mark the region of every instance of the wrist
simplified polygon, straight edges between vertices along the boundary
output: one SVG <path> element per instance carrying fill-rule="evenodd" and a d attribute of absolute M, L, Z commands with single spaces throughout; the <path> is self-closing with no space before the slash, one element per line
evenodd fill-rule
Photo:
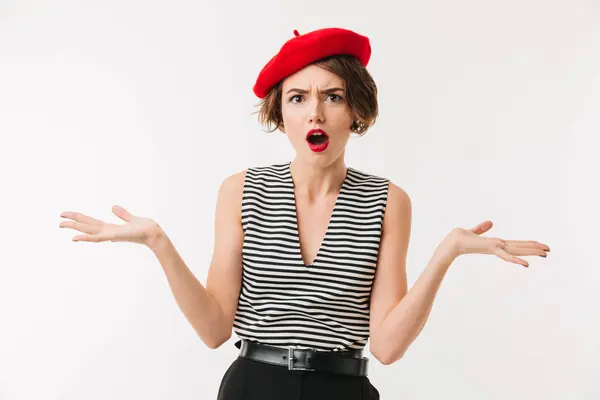
<path fill-rule="evenodd" d="M 442 241 L 439 245 L 435 252 L 438 257 L 449 263 L 453 261 L 461 255 L 460 247 L 456 236 L 454 232 L 450 232 Z"/>
<path fill-rule="evenodd" d="M 148 230 L 144 244 L 154 252 L 167 238 L 166 234 L 158 224 L 156 224 Z"/>

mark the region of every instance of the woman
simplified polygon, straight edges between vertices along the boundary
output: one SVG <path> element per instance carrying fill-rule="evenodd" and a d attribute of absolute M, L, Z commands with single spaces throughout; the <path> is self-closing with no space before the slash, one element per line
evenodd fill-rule
<path fill-rule="evenodd" d="M 260 100 L 259 120 L 286 133 L 297 154 L 292 162 L 248 169 L 226 178 L 219 190 L 216 212 L 214 252 L 205 288 L 191 273 L 160 226 L 152 219 L 135 216 L 117 205 L 112 211 L 126 223 L 122 225 L 109 224 L 78 213 L 66 212 L 60 215 L 70 220 L 60 224 L 86 234 L 73 237 L 73 241 L 130 241 L 148 246 L 159 259 L 178 305 L 203 341 L 211 350 L 220 347 L 236 331 L 240 354 L 225 373 L 218 393 L 218 399 L 376 399 L 380 396 L 368 379 L 368 361 L 361 352 L 369 339 L 371 354 L 384 365 L 399 360 L 424 326 L 440 284 L 453 261 L 462 254 L 490 254 L 526 267 L 528 263 L 518 256 L 547 256 L 548 246 L 534 241 L 515 241 L 480 236 L 493 226 L 489 220 L 471 229 L 453 228 L 436 249 L 429 263 L 413 287 L 408 292 L 405 265 L 411 227 L 411 201 L 406 192 L 386 179 L 344 166 L 345 147 L 352 132 L 363 135 L 377 118 L 377 88 L 366 68 L 372 51 L 368 38 L 346 29 L 328 28 L 301 35 L 297 32 L 262 69 L 253 88 Z"/>

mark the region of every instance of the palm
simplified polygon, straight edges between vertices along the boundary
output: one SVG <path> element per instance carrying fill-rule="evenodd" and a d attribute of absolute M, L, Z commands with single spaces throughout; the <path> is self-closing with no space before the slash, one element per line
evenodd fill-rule
<path fill-rule="evenodd" d="M 77 212 L 63 212 L 60 216 L 71 220 L 61 222 L 60 228 L 70 228 L 86 234 L 73 237 L 73 241 L 102 242 L 108 241 L 119 242 L 130 242 L 144 244 L 153 230 L 156 229 L 157 224 L 151 219 L 134 216 L 120 206 L 113 206 L 112 212 L 127 223 L 119 225 L 105 222 Z"/>
<path fill-rule="evenodd" d="M 456 228 L 453 233 L 459 254 L 490 254 L 495 255 L 506 261 L 522 265 L 528 268 L 528 262 L 517 256 L 538 256 L 545 257 L 550 250 L 547 245 L 534 241 L 510 240 L 505 240 L 498 238 L 480 236 L 484 233 L 490 230 L 494 224 L 490 221 L 486 221 L 471 229 Z"/>

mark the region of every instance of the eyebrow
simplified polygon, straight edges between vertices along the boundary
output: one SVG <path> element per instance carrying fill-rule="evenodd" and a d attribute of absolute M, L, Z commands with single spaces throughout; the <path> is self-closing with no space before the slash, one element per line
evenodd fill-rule
<path fill-rule="evenodd" d="M 344 89 L 339 87 L 335 87 L 324 90 L 318 92 L 321 94 L 327 94 L 339 91 L 344 92 Z M 287 90 L 286 94 L 288 94 L 292 92 L 303 93 L 308 93 L 308 91 L 304 89 L 294 88 Z"/>

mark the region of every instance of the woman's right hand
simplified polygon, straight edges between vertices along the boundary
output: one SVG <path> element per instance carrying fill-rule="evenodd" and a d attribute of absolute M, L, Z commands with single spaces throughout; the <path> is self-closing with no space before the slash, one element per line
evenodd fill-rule
<path fill-rule="evenodd" d="M 130 213 L 122 207 L 118 206 L 113 206 L 112 211 L 115 215 L 127 223 L 119 225 L 104 222 L 83 214 L 75 212 L 65 212 L 61 213 L 61 217 L 69 219 L 60 223 L 60 228 L 69 228 L 86 234 L 84 235 L 78 235 L 72 238 L 73 241 L 98 242 L 103 242 L 107 241 L 116 242 L 129 242 L 142 244 L 148 246 L 151 242 L 160 232 L 160 226 L 152 219 L 135 216 Z"/>

